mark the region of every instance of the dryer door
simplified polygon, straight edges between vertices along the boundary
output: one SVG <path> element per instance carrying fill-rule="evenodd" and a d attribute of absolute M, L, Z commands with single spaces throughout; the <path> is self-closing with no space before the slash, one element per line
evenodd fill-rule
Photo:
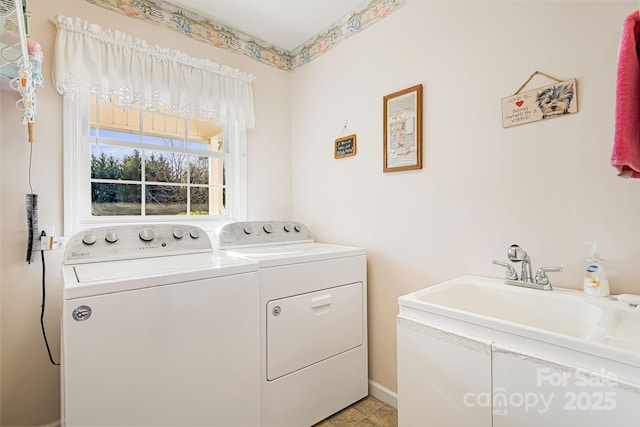
<path fill-rule="evenodd" d="M 267 362 L 267 380 L 271 381 L 362 345 L 364 340 L 363 321 L 363 282 L 350 284 L 309 293 L 274 300 L 267 302 L 267 325 L 266 340 Z"/>

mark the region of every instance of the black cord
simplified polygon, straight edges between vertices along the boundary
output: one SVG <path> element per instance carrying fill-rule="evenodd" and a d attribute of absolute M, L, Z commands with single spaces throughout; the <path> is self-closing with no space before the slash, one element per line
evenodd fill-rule
<path fill-rule="evenodd" d="M 41 250 L 42 270 L 42 300 L 40 322 L 44 339 L 46 346 L 50 362 L 54 365 L 58 366 L 61 364 L 55 362 L 52 356 L 51 352 L 47 338 L 44 324 L 45 304 L 45 265 L 44 250 Z"/>

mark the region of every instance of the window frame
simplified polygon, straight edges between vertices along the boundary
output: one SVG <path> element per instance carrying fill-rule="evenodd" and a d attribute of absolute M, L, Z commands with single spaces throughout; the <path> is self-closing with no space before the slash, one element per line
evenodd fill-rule
<path fill-rule="evenodd" d="M 185 216 L 181 215 L 145 216 L 91 216 L 91 173 L 90 168 L 91 148 L 86 142 L 89 126 L 89 106 L 90 92 L 87 90 L 63 95 L 63 130 L 64 152 L 63 156 L 64 174 L 64 234 L 69 235 L 91 227 L 121 224 L 179 223 L 196 225 L 208 231 L 212 231 L 221 225 L 230 221 L 247 220 L 247 132 L 246 127 L 233 123 L 223 123 L 223 143 L 228 149 L 226 197 L 226 214 L 222 216 L 200 215 Z"/>

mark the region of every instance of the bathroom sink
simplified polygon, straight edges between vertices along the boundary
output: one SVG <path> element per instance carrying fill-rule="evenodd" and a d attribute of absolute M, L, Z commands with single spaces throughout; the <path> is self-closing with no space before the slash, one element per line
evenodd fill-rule
<path fill-rule="evenodd" d="M 464 276 L 399 297 L 400 315 L 419 319 L 421 315 L 436 315 L 527 337 L 550 342 L 583 351 L 596 352 L 600 355 L 640 365 L 640 309 L 617 301 L 613 298 L 589 297 L 579 291 L 555 288 L 552 292 L 505 285 L 504 280 L 473 276 Z"/>
<path fill-rule="evenodd" d="M 555 295 L 538 290 L 512 288 L 504 284 L 482 283 L 475 283 L 471 281 L 452 282 L 440 288 L 428 288 L 416 296 L 420 301 L 478 315 L 518 324 L 525 326 L 578 337 L 588 336 L 598 326 L 598 322 L 602 316 L 602 309 L 592 304 L 573 300 L 562 295 Z"/>

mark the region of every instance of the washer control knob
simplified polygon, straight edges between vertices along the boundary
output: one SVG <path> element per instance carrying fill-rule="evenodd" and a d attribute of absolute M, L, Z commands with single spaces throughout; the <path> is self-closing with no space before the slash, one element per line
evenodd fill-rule
<path fill-rule="evenodd" d="M 269 234 L 273 233 L 274 229 L 273 230 L 273 225 L 269 223 L 268 223 L 263 226 L 263 230 L 268 234 Z"/>
<path fill-rule="evenodd" d="M 189 233 L 190 237 L 194 239 L 198 239 L 200 237 L 200 233 L 198 229 L 191 229 Z"/>
<path fill-rule="evenodd" d="M 155 236 L 155 234 L 152 229 L 148 228 L 143 228 L 139 233 L 139 238 L 143 241 L 148 242 L 153 240 Z"/>
<path fill-rule="evenodd" d="M 85 245 L 93 245 L 97 240 L 96 235 L 93 233 L 88 233 L 83 236 L 82 241 Z"/>
<path fill-rule="evenodd" d="M 246 235 L 250 235 L 252 232 L 252 228 L 249 226 L 245 226 L 243 230 Z"/>
<path fill-rule="evenodd" d="M 292 228 L 290 224 L 285 224 L 284 227 L 283 226 L 285 232 L 291 232 Z"/>
<path fill-rule="evenodd" d="M 174 238 L 179 240 L 183 238 L 184 237 L 184 233 L 183 230 L 179 229 L 174 229 L 173 234 Z"/>
<path fill-rule="evenodd" d="M 111 231 L 106 234 L 105 239 L 108 243 L 116 243 L 118 240 L 118 236 L 116 232 Z"/>
<path fill-rule="evenodd" d="M 294 226 L 294 230 L 297 232 L 301 232 L 302 230 L 302 228 L 300 224 L 295 224 Z"/>

